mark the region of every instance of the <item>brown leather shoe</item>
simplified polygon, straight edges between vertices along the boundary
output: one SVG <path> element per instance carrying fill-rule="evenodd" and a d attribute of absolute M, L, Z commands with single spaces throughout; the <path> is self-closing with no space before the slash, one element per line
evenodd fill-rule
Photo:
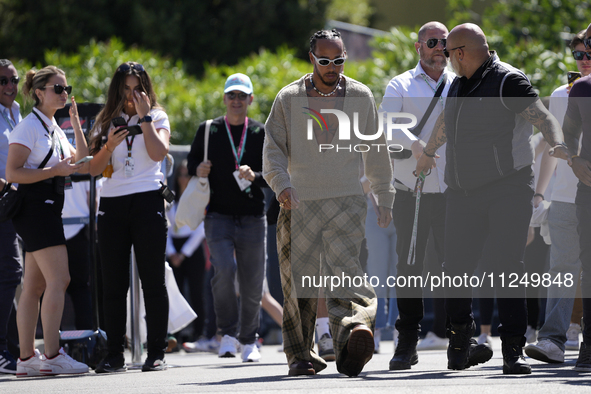
<path fill-rule="evenodd" d="M 352 329 L 347 346 L 347 356 L 338 368 L 340 372 L 348 376 L 353 377 L 359 375 L 365 365 L 372 357 L 374 353 L 374 349 L 375 345 L 371 329 L 365 325 L 359 324 Z"/>
<path fill-rule="evenodd" d="M 289 367 L 289 371 L 288 375 L 290 376 L 311 375 L 315 375 L 315 371 L 313 367 L 312 363 L 305 361 L 301 361 L 291 364 Z"/>

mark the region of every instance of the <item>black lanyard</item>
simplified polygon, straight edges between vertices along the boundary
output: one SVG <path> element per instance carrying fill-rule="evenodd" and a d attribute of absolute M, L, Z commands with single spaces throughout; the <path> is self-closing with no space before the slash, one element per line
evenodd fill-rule
<path fill-rule="evenodd" d="M 35 115 L 38 118 L 48 134 L 52 139 L 53 142 L 54 140 L 55 132 L 50 132 L 46 124 L 36 112 L 34 109 L 32 111 Z M 58 135 L 59 152 L 60 154 L 60 160 L 63 160 L 65 156 L 63 148 L 61 144 L 61 140 Z"/>

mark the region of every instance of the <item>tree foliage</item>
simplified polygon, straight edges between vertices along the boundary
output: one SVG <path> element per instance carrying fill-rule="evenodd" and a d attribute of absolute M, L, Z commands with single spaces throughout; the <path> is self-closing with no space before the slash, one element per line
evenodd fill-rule
<path fill-rule="evenodd" d="M 45 49 L 58 48 L 64 52 L 74 52 L 92 38 L 98 41 L 105 41 L 114 36 L 118 37 L 128 46 L 137 45 L 176 59 L 182 59 L 189 72 L 200 73 L 206 63 L 221 64 L 234 64 L 240 59 L 262 48 L 273 50 L 283 45 L 287 45 L 305 53 L 306 41 L 309 36 L 324 25 L 324 16 L 327 0 L 216 0 L 210 1 L 176 0 L 161 1 L 145 0 L 87 0 L 82 2 L 74 0 L 0 0 L 0 13 L 2 17 L 0 28 L 0 45 L 3 57 L 22 58 L 34 62 L 42 61 Z"/>

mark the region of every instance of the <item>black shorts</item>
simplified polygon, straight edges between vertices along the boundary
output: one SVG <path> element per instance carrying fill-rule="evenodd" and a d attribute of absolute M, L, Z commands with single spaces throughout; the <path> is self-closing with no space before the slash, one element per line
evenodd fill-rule
<path fill-rule="evenodd" d="M 63 229 L 62 218 L 62 211 L 64 203 L 64 194 L 59 194 L 55 192 L 54 187 L 51 183 L 47 183 L 39 182 L 39 183 L 19 185 L 19 190 L 22 191 L 24 196 L 20 211 L 12 220 L 15 230 L 21 238 L 26 252 L 32 252 L 49 247 L 59 245 L 65 245 L 66 242 Z"/>

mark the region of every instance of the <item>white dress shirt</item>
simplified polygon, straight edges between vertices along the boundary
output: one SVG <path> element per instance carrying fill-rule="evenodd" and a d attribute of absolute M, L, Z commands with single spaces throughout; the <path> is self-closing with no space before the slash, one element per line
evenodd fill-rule
<path fill-rule="evenodd" d="M 577 190 L 578 179 L 574 174 L 572 170 L 568 165 L 566 160 L 558 159 L 555 174 L 555 181 L 551 194 L 546 191 L 545 195 L 553 201 L 557 201 L 574 204 Z M 549 110 L 556 118 L 562 127 L 567 108 L 568 102 L 567 84 L 556 89 L 551 95 Z"/>
<path fill-rule="evenodd" d="M 443 110 L 447 94 L 450 86 L 455 77 L 454 73 L 445 69 L 439 80 L 435 81 L 426 74 L 419 62 L 416 68 L 407 71 L 393 78 L 388 85 L 379 111 L 388 112 L 400 112 L 411 113 L 417 117 L 417 125 L 421 120 L 423 115 L 426 111 L 435 93 L 436 87 L 446 73 L 447 75 L 446 85 L 430 116 L 418 137 L 406 133 L 399 129 L 395 129 L 392 133 L 392 139 L 387 142 L 401 145 L 406 149 L 410 149 L 413 142 L 420 138 L 427 143 L 431 135 L 436 121 Z M 436 151 L 440 158 L 437 159 L 437 165 L 426 178 L 423 188 L 424 193 L 435 193 L 444 192 L 447 187 L 444 182 L 445 158 L 445 144 Z M 412 156 L 407 159 L 394 159 L 394 178 L 410 189 L 414 189 L 417 178 L 413 174 L 418 161 Z M 399 118 L 394 120 L 395 123 L 410 123 L 409 118 Z"/>

